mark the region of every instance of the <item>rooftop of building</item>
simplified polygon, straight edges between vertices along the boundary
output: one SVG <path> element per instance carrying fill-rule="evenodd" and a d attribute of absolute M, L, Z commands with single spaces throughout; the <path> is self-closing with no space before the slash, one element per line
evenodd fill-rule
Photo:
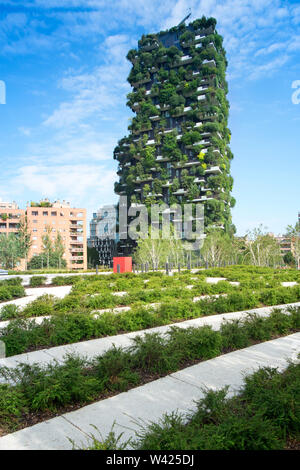
<path fill-rule="evenodd" d="M 9 202 L 0 201 L 0 209 L 19 209 L 19 206 L 18 205 L 15 201 Z"/>

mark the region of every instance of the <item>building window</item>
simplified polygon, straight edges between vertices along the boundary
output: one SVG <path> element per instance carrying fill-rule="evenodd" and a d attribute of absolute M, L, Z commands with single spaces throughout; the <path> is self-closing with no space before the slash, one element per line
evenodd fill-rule
<path fill-rule="evenodd" d="M 57 216 L 57 212 L 51 212 L 51 216 Z"/>
<path fill-rule="evenodd" d="M 48 211 L 43 211 L 43 216 L 48 216 Z"/>
<path fill-rule="evenodd" d="M 38 211 L 32 211 L 32 216 L 38 216 Z"/>
<path fill-rule="evenodd" d="M 37 232 L 37 229 L 35 228 L 31 231 L 36 232 Z"/>
<path fill-rule="evenodd" d="M 38 221 L 37 220 L 33 220 L 33 223 L 36 224 L 37 224 Z"/>

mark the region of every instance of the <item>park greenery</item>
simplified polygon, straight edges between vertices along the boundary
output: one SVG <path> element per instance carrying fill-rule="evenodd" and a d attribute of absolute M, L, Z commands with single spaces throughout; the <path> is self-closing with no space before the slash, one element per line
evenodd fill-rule
<path fill-rule="evenodd" d="M 43 238 L 43 249 L 41 254 L 32 257 L 30 261 L 28 261 L 28 257 L 29 251 L 32 245 L 32 241 L 30 229 L 28 225 L 27 217 L 26 216 L 20 219 L 19 225 L 17 233 L 0 234 L 0 265 L 7 269 L 14 269 L 23 258 L 25 265 L 25 272 L 27 270 L 56 268 L 60 269 L 66 266 L 66 262 L 63 258 L 65 251 L 63 240 L 59 232 L 58 232 L 54 241 L 53 241 L 50 235 L 53 229 L 49 226 L 46 226 L 46 232 Z"/>
<path fill-rule="evenodd" d="M 140 424 L 134 438 L 124 441 L 121 434 L 117 437 L 113 428 L 105 438 L 92 435 L 92 441 L 84 450 L 153 450 L 157 451 L 182 450 L 249 450 L 277 450 L 290 449 L 299 444 L 300 402 L 300 365 L 291 363 L 285 371 L 280 371 L 275 368 L 265 367 L 244 378 L 244 384 L 238 395 L 228 398 L 228 387 L 218 390 L 206 390 L 201 398 L 196 402 L 196 407 L 187 414 L 183 414 L 176 411 L 164 415 L 159 421 L 146 425 Z"/>
<path fill-rule="evenodd" d="M 191 252 L 189 248 L 189 242 L 183 241 L 177 238 L 173 231 L 170 237 L 164 239 L 162 236 L 155 238 L 138 239 L 137 246 L 134 256 L 134 261 L 138 264 L 149 264 L 149 266 L 163 266 L 167 261 L 176 267 L 180 264 L 186 266 L 188 260 L 201 260 L 202 264 L 213 267 L 234 264 L 241 264 L 257 266 L 271 266 L 276 267 L 284 265 L 284 261 L 280 251 L 280 247 L 275 238 L 265 232 L 261 226 L 248 232 L 245 237 L 235 237 L 221 229 L 215 228 L 207 228 L 206 235 L 202 247 L 198 250 Z"/>
<path fill-rule="evenodd" d="M 161 272 L 150 272 L 138 275 L 132 273 L 123 275 L 113 274 L 109 275 L 59 276 L 52 280 L 52 285 L 73 285 L 71 292 L 62 299 L 57 299 L 49 293 L 35 300 L 22 309 L 14 305 L 4 305 L 0 311 L 0 320 L 13 320 L 0 331 L 0 338 L 6 345 L 6 349 L 9 356 L 33 350 L 113 335 L 125 332 L 135 331 L 205 316 L 269 306 L 298 302 L 300 298 L 300 273 L 296 270 L 281 270 L 268 268 L 247 266 L 230 266 L 221 268 L 213 268 L 192 273 L 186 270 L 168 277 Z M 31 285 L 40 286 L 46 280 L 41 276 L 32 277 Z M 207 276 L 220 277 L 219 282 L 213 284 L 206 281 Z M 294 285 L 288 287 L 281 285 L 285 281 L 293 281 Z M 126 311 L 112 311 L 120 307 L 131 307 Z M 33 317 L 40 317 L 41 322 L 36 323 Z"/>
<path fill-rule="evenodd" d="M 7 433 L 43 419 L 46 412 L 48 418 L 64 411 L 69 406 L 80 406 L 122 392 L 193 364 L 279 336 L 284 336 L 300 329 L 300 313 L 299 308 L 292 310 L 288 315 L 279 310 L 272 313 L 266 318 L 250 315 L 242 321 L 233 320 L 222 324 L 220 331 L 214 331 L 210 326 L 184 328 L 173 327 L 166 334 L 152 333 L 134 337 L 131 346 L 125 349 L 113 347 L 102 355 L 89 360 L 79 356 L 67 355 L 62 363 L 55 361 L 47 365 L 33 364 L 19 364 L 14 368 L 0 367 L 0 376 L 8 383 L 0 385 L 0 428 Z"/>

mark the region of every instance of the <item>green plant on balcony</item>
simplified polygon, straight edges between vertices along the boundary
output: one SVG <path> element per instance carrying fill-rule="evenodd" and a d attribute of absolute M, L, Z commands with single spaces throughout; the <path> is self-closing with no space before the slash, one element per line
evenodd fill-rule
<path fill-rule="evenodd" d="M 146 146 L 142 151 L 141 153 L 143 158 L 143 165 L 146 171 L 147 170 L 148 170 L 155 165 L 156 161 L 155 154 L 155 147 L 151 146 Z"/>
<path fill-rule="evenodd" d="M 132 62 L 134 61 L 138 54 L 138 51 L 135 49 L 130 49 L 126 57 L 127 59 L 128 60 Z"/>
<path fill-rule="evenodd" d="M 184 111 L 184 104 L 182 104 L 178 106 L 171 109 L 170 108 L 170 113 L 172 117 L 176 117 L 182 115 Z"/>
<path fill-rule="evenodd" d="M 198 188 L 197 184 L 193 183 L 193 185 L 192 183 L 188 189 L 187 196 L 190 200 L 198 198 L 200 193 L 199 186 Z"/>
<path fill-rule="evenodd" d="M 180 183 L 178 178 L 174 178 L 173 181 L 172 187 L 172 191 L 174 192 L 178 191 L 178 190 L 180 187 Z"/>
<path fill-rule="evenodd" d="M 155 194 L 161 194 L 162 192 L 162 185 L 161 181 L 157 178 L 155 178 L 153 182 L 153 189 Z"/>
<path fill-rule="evenodd" d="M 0 218 L 4 221 L 6 221 L 8 218 L 8 214 L 4 213 L 2 213 L 1 215 L 0 213 Z"/>
<path fill-rule="evenodd" d="M 191 131 L 184 133 L 181 139 L 182 143 L 186 146 L 192 145 L 197 142 L 201 141 L 201 134 L 197 131 L 191 130 Z"/>
<path fill-rule="evenodd" d="M 195 35 L 192 31 L 188 30 L 187 30 L 179 37 L 181 45 L 185 44 L 183 43 L 190 43 L 194 40 L 195 36 Z"/>
<path fill-rule="evenodd" d="M 169 76 L 169 72 L 162 67 L 159 70 L 157 75 L 160 82 L 164 82 L 164 81 L 168 80 Z M 160 90 L 161 92 L 161 89 Z"/>

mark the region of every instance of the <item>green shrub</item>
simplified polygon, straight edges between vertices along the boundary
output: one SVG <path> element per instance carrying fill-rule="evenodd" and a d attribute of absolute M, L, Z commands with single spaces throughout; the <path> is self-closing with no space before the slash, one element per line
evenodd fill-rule
<path fill-rule="evenodd" d="M 96 376 L 100 383 L 102 389 L 124 391 L 140 382 L 140 377 L 137 371 L 132 370 L 133 368 L 133 362 L 132 355 L 120 348 L 114 347 L 101 356 L 95 359 Z"/>
<path fill-rule="evenodd" d="M 23 317 L 36 317 L 50 315 L 53 313 L 56 300 L 57 299 L 53 296 L 49 294 L 44 294 L 36 299 L 30 303 L 23 309 L 22 314 Z"/>
<path fill-rule="evenodd" d="M 7 301 L 16 298 L 24 297 L 25 295 L 25 290 L 23 286 L 18 284 L 14 284 L 0 285 L 0 301 Z"/>
<path fill-rule="evenodd" d="M 222 341 L 220 333 L 212 330 L 211 326 L 202 326 L 204 327 L 197 328 L 191 327 L 187 329 L 182 329 L 174 326 L 168 333 L 169 340 L 168 349 L 172 355 L 179 355 L 181 362 L 195 359 L 205 360 L 217 356 L 221 353 Z"/>
<path fill-rule="evenodd" d="M 2 307 L 2 309 L 0 305 L 0 320 L 2 321 L 11 319 L 18 318 L 21 316 L 21 311 L 20 307 L 14 304 L 9 304 Z"/>
<path fill-rule="evenodd" d="M 230 320 L 221 324 L 220 332 L 222 337 L 222 345 L 225 350 L 240 349 L 244 348 L 250 345 L 250 341 L 249 334 L 247 328 L 243 328 L 242 320 Z"/>
<path fill-rule="evenodd" d="M 47 278 L 44 276 L 32 276 L 30 279 L 30 287 L 38 287 L 44 285 Z"/>

